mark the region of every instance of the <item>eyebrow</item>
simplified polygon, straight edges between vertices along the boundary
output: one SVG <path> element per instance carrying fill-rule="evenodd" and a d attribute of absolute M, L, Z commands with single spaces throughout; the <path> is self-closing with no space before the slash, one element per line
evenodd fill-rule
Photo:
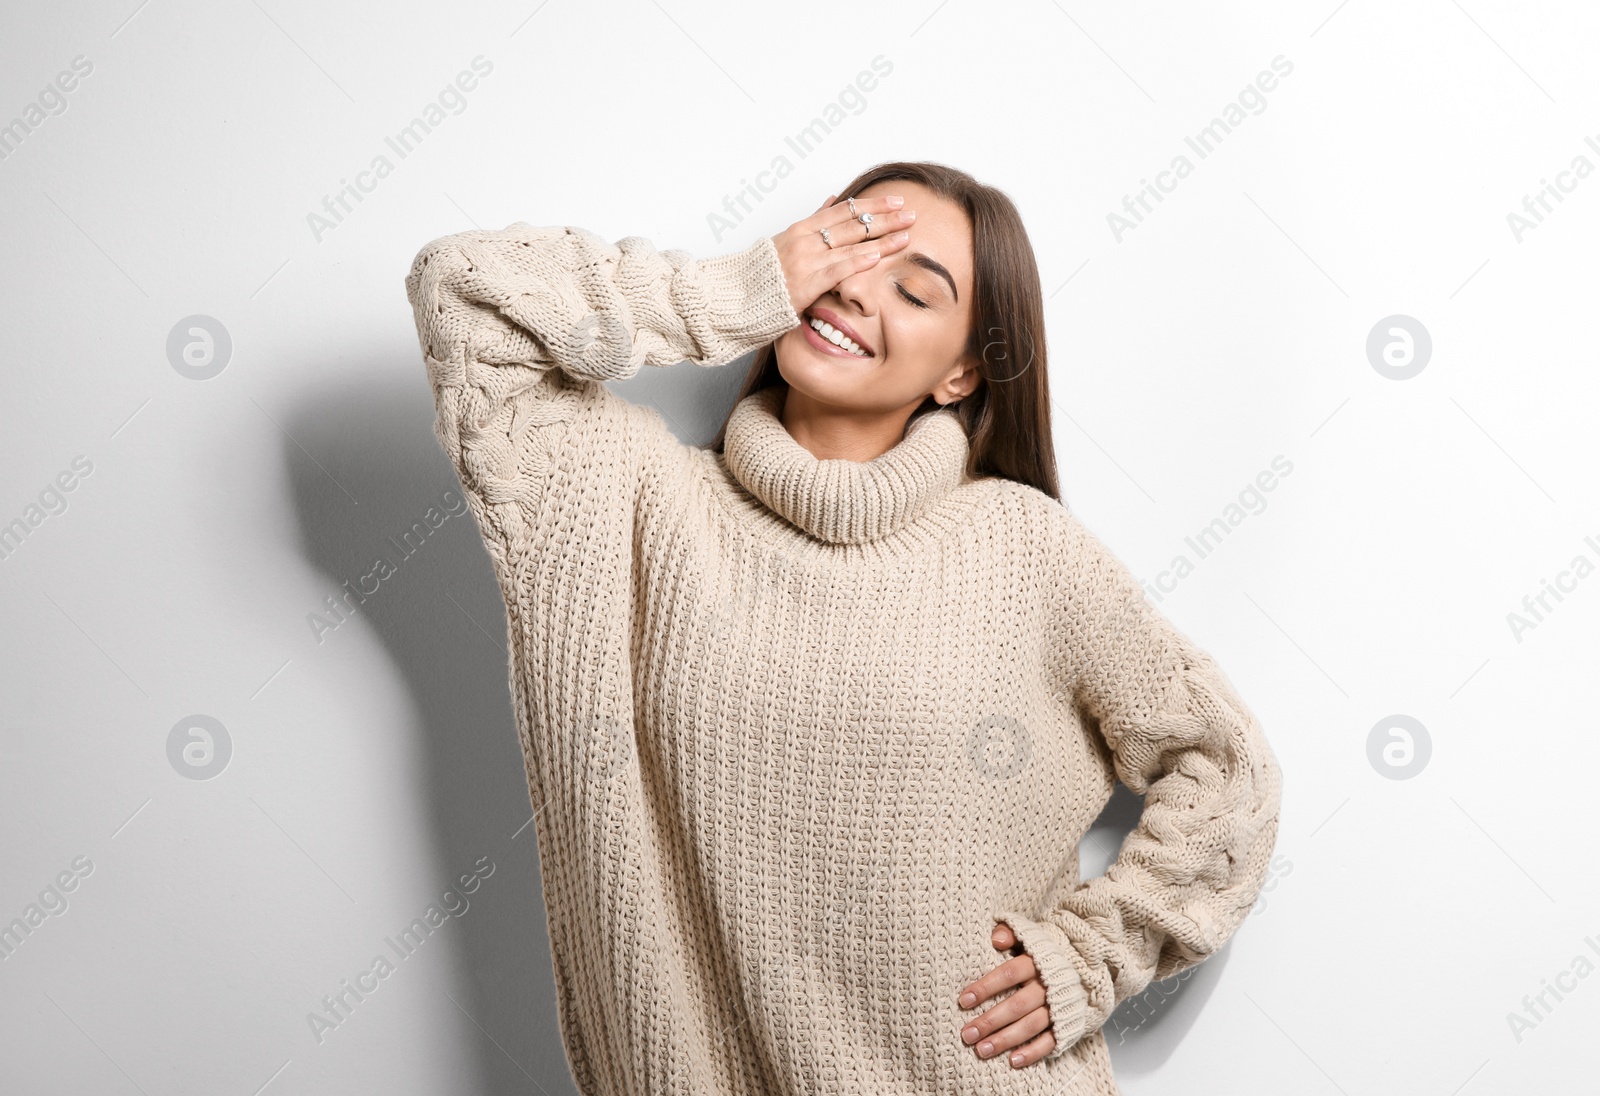
<path fill-rule="evenodd" d="M 902 257 L 907 261 L 945 279 L 949 285 L 953 298 L 959 304 L 959 295 L 953 278 L 947 268 L 934 259 L 920 252 L 905 252 Z"/>

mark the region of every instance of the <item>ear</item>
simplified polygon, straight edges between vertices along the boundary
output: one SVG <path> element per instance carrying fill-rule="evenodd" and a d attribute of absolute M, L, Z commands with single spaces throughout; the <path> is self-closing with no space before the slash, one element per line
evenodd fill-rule
<path fill-rule="evenodd" d="M 968 353 L 964 355 L 934 390 L 932 394 L 942 403 L 951 403 L 964 398 L 976 390 L 981 380 L 977 358 Z"/>

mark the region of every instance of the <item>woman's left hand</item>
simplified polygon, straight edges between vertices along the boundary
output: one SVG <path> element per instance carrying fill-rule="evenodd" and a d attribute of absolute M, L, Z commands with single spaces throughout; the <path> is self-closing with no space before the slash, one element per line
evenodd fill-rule
<path fill-rule="evenodd" d="M 1055 1047 L 1052 1023 L 1043 984 L 1039 979 L 1031 956 L 1025 952 L 1006 961 L 964 988 L 958 996 L 958 1006 L 969 1009 L 1013 986 L 1021 986 L 1013 994 L 965 1025 L 961 1031 L 962 1042 L 973 1046 L 979 1058 L 988 1059 L 1010 1049 L 1009 1061 L 1014 1069 L 1033 1064 Z M 991 937 L 992 944 L 998 951 L 1008 951 L 1018 944 L 1014 934 L 1005 922 L 998 922 Z"/>

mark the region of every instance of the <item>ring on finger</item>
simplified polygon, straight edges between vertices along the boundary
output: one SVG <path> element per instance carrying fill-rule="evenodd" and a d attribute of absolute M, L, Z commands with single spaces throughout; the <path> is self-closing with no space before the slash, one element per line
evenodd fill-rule
<path fill-rule="evenodd" d="M 858 212 L 856 206 L 854 196 L 848 196 L 845 200 L 847 202 L 852 218 L 858 216 Z"/>
<path fill-rule="evenodd" d="M 825 242 L 830 249 L 832 248 L 830 229 L 823 227 L 819 229 L 819 230 Z"/>
<path fill-rule="evenodd" d="M 856 218 L 863 224 L 865 231 L 865 238 L 871 238 L 873 219 L 872 213 L 862 213 Z"/>

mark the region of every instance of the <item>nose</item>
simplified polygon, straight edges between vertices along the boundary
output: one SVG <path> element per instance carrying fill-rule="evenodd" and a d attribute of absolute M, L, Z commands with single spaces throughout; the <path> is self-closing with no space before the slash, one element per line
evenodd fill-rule
<path fill-rule="evenodd" d="M 843 304 L 850 306 L 856 315 L 869 316 L 875 313 L 872 284 L 869 275 L 873 268 L 846 276 L 834 289 Z"/>

